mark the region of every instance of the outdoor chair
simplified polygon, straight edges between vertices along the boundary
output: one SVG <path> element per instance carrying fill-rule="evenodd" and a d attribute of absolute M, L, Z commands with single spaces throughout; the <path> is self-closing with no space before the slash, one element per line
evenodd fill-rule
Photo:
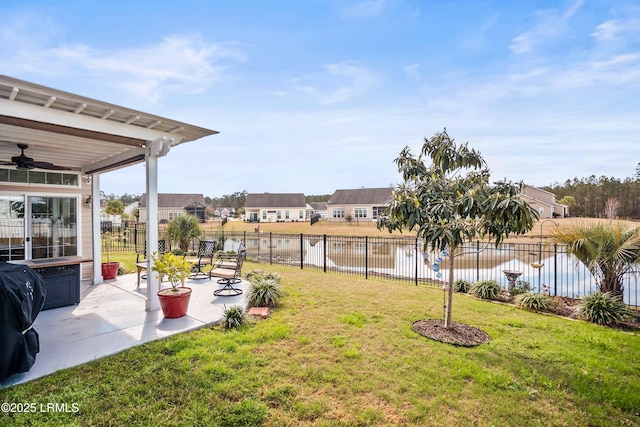
<path fill-rule="evenodd" d="M 143 252 L 136 253 L 136 262 L 135 264 L 137 268 L 137 286 L 141 285 L 140 284 L 141 278 L 146 280 L 146 275 L 142 275 L 142 271 L 147 271 L 147 260 L 146 239 L 145 241 L 144 248 Z M 166 245 L 165 240 L 158 240 L 158 251 L 159 255 L 163 255 L 166 251 Z"/>
<path fill-rule="evenodd" d="M 238 251 L 233 260 L 223 259 L 227 257 L 220 258 L 209 273 L 209 279 L 216 278 L 218 283 L 223 285 L 223 287 L 214 291 L 214 296 L 234 296 L 242 294 L 243 290 L 238 288 L 234 288 L 233 284 L 241 282 L 241 272 L 244 259 L 244 255 L 243 251 Z"/>
<path fill-rule="evenodd" d="M 240 243 L 237 251 L 224 252 L 222 251 L 218 252 L 216 256 L 217 260 L 214 264 L 214 268 L 218 268 L 235 269 L 237 265 L 237 259 L 240 255 L 244 261 L 246 258 L 246 249 L 244 243 Z M 236 282 L 240 282 L 239 278 Z"/>
<path fill-rule="evenodd" d="M 199 248 L 196 256 L 185 256 L 185 258 L 192 266 L 192 272 L 189 276 L 190 279 L 205 279 L 209 276 L 201 270 L 205 266 L 213 264 L 213 259 L 217 242 L 214 240 L 203 240 L 199 242 Z"/>

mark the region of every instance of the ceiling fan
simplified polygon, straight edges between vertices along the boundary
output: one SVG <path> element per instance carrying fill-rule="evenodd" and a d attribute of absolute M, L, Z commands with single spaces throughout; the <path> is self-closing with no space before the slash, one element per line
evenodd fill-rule
<path fill-rule="evenodd" d="M 62 166 L 55 165 L 48 162 L 44 162 L 36 161 L 32 158 L 28 157 L 24 154 L 24 150 L 28 148 L 28 144 L 17 144 L 18 148 L 21 149 L 21 153 L 19 156 L 15 156 L 11 158 L 11 162 L 1 162 L 0 164 L 11 165 L 15 165 L 17 169 L 29 170 L 39 168 L 37 169 L 58 170 L 70 170 L 70 168 Z"/>

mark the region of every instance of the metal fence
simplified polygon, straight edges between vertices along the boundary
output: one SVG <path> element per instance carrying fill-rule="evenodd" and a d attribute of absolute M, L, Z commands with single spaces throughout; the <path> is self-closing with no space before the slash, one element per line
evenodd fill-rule
<path fill-rule="evenodd" d="M 247 256 L 257 263 L 286 265 L 364 277 L 372 277 L 411 281 L 417 285 L 441 286 L 448 279 L 449 263 L 446 255 L 423 250 L 423 239 L 407 237 L 368 237 L 248 232 L 226 232 L 214 230 L 205 230 L 206 238 L 217 239 L 225 249 L 234 248 L 241 242 L 246 246 Z M 518 272 L 518 280 L 529 283 L 534 292 L 547 292 L 551 295 L 565 296 L 576 298 L 587 295 L 597 289 L 597 283 L 586 267 L 567 252 L 565 245 L 553 244 L 502 243 L 497 247 L 474 241 L 459 250 L 465 255 L 456 257 L 454 277 L 472 282 L 489 279 L 497 280 L 506 290 L 510 286 L 504 271 Z M 128 238 L 116 242 L 112 250 L 117 251 L 127 248 L 140 251 L 144 248 L 144 225 L 136 224 L 121 231 Z M 640 270 L 629 272 L 624 278 L 624 300 L 629 306 L 640 307 Z M 191 243 L 193 249 L 197 248 L 197 240 Z"/>

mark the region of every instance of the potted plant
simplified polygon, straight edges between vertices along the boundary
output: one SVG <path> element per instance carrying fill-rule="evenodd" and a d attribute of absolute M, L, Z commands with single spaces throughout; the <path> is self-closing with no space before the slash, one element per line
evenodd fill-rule
<path fill-rule="evenodd" d="M 163 313 L 166 318 L 177 318 L 186 315 L 192 289 L 184 286 L 184 282 L 191 272 L 191 264 L 182 257 L 177 256 L 170 252 L 168 252 L 163 255 L 159 255 L 155 252 L 152 256 L 153 263 L 152 270 L 157 272 L 160 278 L 166 277 L 171 285 L 171 288 L 162 289 L 157 293 Z"/>
<path fill-rule="evenodd" d="M 111 232 L 106 232 L 102 234 L 102 239 L 104 243 L 104 252 L 107 258 L 107 262 L 101 262 L 101 268 L 103 279 L 107 280 L 116 279 L 119 270 L 120 264 L 119 262 L 110 262 L 109 254 L 112 248 L 113 243 L 118 240 L 118 236 L 116 236 Z"/>

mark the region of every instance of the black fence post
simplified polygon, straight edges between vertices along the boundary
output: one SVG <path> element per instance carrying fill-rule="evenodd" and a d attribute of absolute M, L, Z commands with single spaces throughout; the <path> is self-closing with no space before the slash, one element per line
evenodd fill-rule
<path fill-rule="evenodd" d="M 325 233 L 323 236 L 323 272 L 327 273 L 327 236 Z"/>
<path fill-rule="evenodd" d="M 274 233 L 270 232 L 269 235 L 269 263 L 272 264 L 273 264 L 273 253 L 272 234 Z"/>
<path fill-rule="evenodd" d="M 418 286 L 418 257 L 418 238 L 416 237 L 414 246 L 415 260 L 415 272 L 414 276 L 415 280 L 415 286 Z"/>
<path fill-rule="evenodd" d="M 480 259 L 480 244 L 479 239 L 476 243 L 476 281 L 479 281 Z"/>
<path fill-rule="evenodd" d="M 554 295 L 557 296 L 557 243 L 554 243 Z"/>
<path fill-rule="evenodd" d="M 368 236 L 365 236 L 365 279 L 368 279 L 368 275 L 369 269 L 368 263 L 369 259 L 368 252 L 369 247 Z"/>
<path fill-rule="evenodd" d="M 300 268 L 303 269 L 304 269 L 303 249 L 303 235 L 301 232 L 300 237 Z"/>

